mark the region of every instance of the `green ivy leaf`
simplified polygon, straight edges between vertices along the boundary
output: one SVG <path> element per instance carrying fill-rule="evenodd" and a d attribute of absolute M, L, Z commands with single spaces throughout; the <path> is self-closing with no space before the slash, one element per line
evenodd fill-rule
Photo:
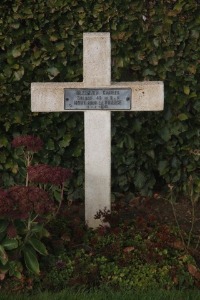
<path fill-rule="evenodd" d="M 196 74 L 196 72 L 197 66 L 195 65 L 192 65 L 188 66 L 187 70 L 192 74 Z"/>
<path fill-rule="evenodd" d="M 5 136 L 1 136 L 3 137 L 0 137 L 0 149 L 2 147 L 6 147 L 8 144 L 8 140 Z"/>
<path fill-rule="evenodd" d="M 159 161 L 158 168 L 160 175 L 163 175 L 167 173 L 168 171 L 168 161 L 164 160 L 160 160 L 162 161 Z"/>
<path fill-rule="evenodd" d="M 0 151 L 0 163 L 5 163 L 7 158 L 6 154 L 2 152 L 2 154 Z"/>
<path fill-rule="evenodd" d="M 15 71 L 13 77 L 14 75 L 14 81 L 18 81 L 23 77 L 24 73 L 24 68 L 23 67 L 19 67 L 21 68 L 17 71 Z"/>
<path fill-rule="evenodd" d="M 134 139 L 129 135 L 126 135 L 125 140 L 125 142 L 128 148 L 133 149 L 134 149 L 135 143 Z"/>
<path fill-rule="evenodd" d="M 169 141 L 171 137 L 171 134 L 168 128 L 166 127 L 162 128 L 159 132 L 159 134 L 164 141 Z"/>
<path fill-rule="evenodd" d="M 54 141 L 51 139 L 49 139 L 47 145 L 47 149 L 50 150 L 54 150 L 55 148 Z"/>
<path fill-rule="evenodd" d="M 124 66 L 124 63 L 123 58 L 117 58 L 115 64 L 117 65 L 115 66 L 122 67 Z"/>
<path fill-rule="evenodd" d="M 11 27 L 15 29 L 19 29 L 20 25 L 20 23 L 18 22 L 14 22 L 16 23 L 12 23 L 11 26 Z"/>
<path fill-rule="evenodd" d="M 154 65 L 154 66 L 158 65 L 158 57 L 154 54 L 152 54 L 149 59 L 150 64 Z"/>
<path fill-rule="evenodd" d="M 132 128 L 133 128 L 135 132 L 140 132 L 142 128 L 142 124 L 140 120 L 139 119 L 135 119 L 133 122 Z"/>
<path fill-rule="evenodd" d="M 59 42 L 58 44 L 57 42 L 55 46 L 57 51 L 62 51 L 65 47 L 64 42 Z"/>
<path fill-rule="evenodd" d="M 135 176 L 135 178 L 134 183 L 137 188 L 141 189 L 144 185 L 146 181 L 145 175 L 142 171 L 138 171 Z"/>
<path fill-rule="evenodd" d="M 178 11 L 180 13 L 185 3 L 184 1 L 178 1 L 177 5 L 176 3 L 173 9 L 174 10 Z"/>
<path fill-rule="evenodd" d="M 83 149 L 82 145 L 78 145 L 74 150 L 72 154 L 73 157 L 80 157 L 80 156 L 82 153 Z"/>
<path fill-rule="evenodd" d="M 123 187 L 127 184 L 127 176 L 125 175 L 123 175 L 119 177 L 119 185 Z"/>
<path fill-rule="evenodd" d="M 146 152 L 148 156 L 152 158 L 153 159 L 155 159 L 155 151 L 154 150 L 150 150 Z"/>
<path fill-rule="evenodd" d="M 55 34 L 51 34 L 49 38 L 49 40 L 54 42 L 58 40 L 59 36 Z"/>
<path fill-rule="evenodd" d="M 71 139 L 72 139 L 71 134 L 67 134 L 69 135 L 65 135 L 62 140 L 62 141 L 59 142 L 60 147 L 63 147 L 64 148 L 70 145 Z"/>
<path fill-rule="evenodd" d="M 190 87 L 188 86 L 184 86 L 183 91 L 184 89 L 184 94 L 189 95 L 190 93 Z"/>
<path fill-rule="evenodd" d="M 147 69 L 143 72 L 143 76 L 154 75 L 155 75 L 155 71 L 148 69 Z"/>
<path fill-rule="evenodd" d="M 57 76 L 60 72 L 56 67 L 50 67 L 52 68 L 48 68 L 47 71 L 49 75 L 49 78 L 52 79 Z"/>
<path fill-rule="evenodd" d="M 188 118 L 188 116 L 186 114 L 182 113 L 178 115 L 178 119 L 181 121 L 187 120 Z"/>
<path fill-rule="evenodd" d="M 14 48 L 11 52 L 12 56 L 15 58 L 19 57 L 20 55 L 21 57 L 21 53 L 22 53 L 20 48 L 18 47 L 16 48 Z"/>

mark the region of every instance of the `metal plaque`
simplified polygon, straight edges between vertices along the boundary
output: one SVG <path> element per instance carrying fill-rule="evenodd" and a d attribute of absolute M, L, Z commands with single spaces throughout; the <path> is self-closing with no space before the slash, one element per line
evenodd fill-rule
<path fill-rule="evenodd" d="M 80 88 L 74 89 L 70 88 L 68 89 L 64 89 L 64 109 L 67 110 L 131 110 L 131 98 L 132 92 L 131 88 L 113 88 L 91 89 L 87 88 L 79 89 Z"/>

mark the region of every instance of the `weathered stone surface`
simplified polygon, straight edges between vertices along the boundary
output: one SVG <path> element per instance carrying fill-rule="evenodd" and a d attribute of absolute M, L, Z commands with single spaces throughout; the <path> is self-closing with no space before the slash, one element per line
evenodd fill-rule
<path fill-rule="evenodd" d="M 100 220 L 93 219 L 98 210 L 110 209 L 111 189 L 111 113 L 108 111 L 85 111 L 84 117 L 85 139 L 85 219 L 87 224 L 91 227 L 95 228 L 100 224 Z M 111 78 L 111 54 L 110 33 L 85 33 L 83 36 L 83 61 L 84 87 L 96 87 L 109 86 Z"/>
<path fill-rule="evenodd" d="M 85 134 L 85 219 L 87 224 L 91 227 L 97 227 L 101 221 L 93 219 L 93 217 L 99 210 L 105 209 L 110 210 L 111 188 L 111 113 L 108 111 L 86 111 L 84 116 Z"/>
<path fill-rule="evenodd" d="M 83 36 L 83 79 L 84 87 L 109 86 L 111 81 L 111 52 L 110 33 L 84 33 Z"/>
<path fill-rule="evenodd" d="M 95 85 L 79 83 L 75 83 L 32 83 L 31 88 L 31 110 L 37 112 L 48 112 L 53 111 L 62 112 L 68 110 L 64 110 L 64 88 L 91 88 L 99 87 L 98 83 Z M 149 81 L 147 82 L 131 82 L 111 83 L 110 88 L 126 88 L 128 87 L 132 89 L 132 98 L 131 111 L 159 111 L 163 110 L 164 106 L 164 87 L 163 82 L 157 81 Z M 104 85 L 100 88 L 108 88 L 108 86 Z M 68 111 L 73 111 L 72 109 Z"/>

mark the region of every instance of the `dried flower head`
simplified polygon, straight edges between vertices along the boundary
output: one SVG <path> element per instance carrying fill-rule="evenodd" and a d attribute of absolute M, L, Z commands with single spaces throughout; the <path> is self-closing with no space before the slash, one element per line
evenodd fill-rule
<path fill-rule="evenodd" d="M 19 136 L 14 138 L 12 142 L 12 146 L 16 148 L 19 147 L 26 147 L 26 148 L 28 151 L 37 152 L 42 149 L 43 145 L 43 144 L 42 140 L 38 137 L 30 135 L 26 135 L 24 136 Z"/>
<path fill-rule="evenodd" d="M 55 167 L 44 164 L 39 164 L 37 165 L 28 167 L 28 172 L 29 180 L 33 182 L 42 183 L 49 183 L 55 185 L 61 185 L 65 182 L 71 177 L 72 173 L 73 172 L 69 169 L 64 168 L 60 167 Z"/>
<path fill-rule="evenodd" d="M 12 205 L 12 201 L 7 191 L 0 189 L 0 216 L 6 216 L 9 212 L 10 206 Z"/>
<path fill-rule="evenodd" d="M 17 230 L 14 224 L 11 223 L 7 228 L 7 236 L 10 238 L 15 238 L 17 235 Z"/>
<path fill-rule="evenodd" d="M 27 219 L 31 213 L 35 213 L 39 215 L 44 215 L 49 213 L 54 210 L 53 202 L 51 201 L 47 192 L 37 187 L 18 186 L 14 186 L 7 191 L 0 191 L 0 216 L 13 219 Z"/>

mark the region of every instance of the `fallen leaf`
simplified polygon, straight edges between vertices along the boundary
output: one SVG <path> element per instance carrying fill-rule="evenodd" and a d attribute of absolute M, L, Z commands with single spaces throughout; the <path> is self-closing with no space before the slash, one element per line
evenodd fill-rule
<path fill-rule="evenodd" d="M 129 201 L 129 205 L 132 207 L 138 207 L 140 203 L 140 197 L 136 197 L 134 198 Z"/>
<path fill-rule="evenodd" d="M 195 279 L 200 280 L 200 272 L 197 268 L 197 267 L 191 264 L 188 264 L 188 271 Z"/>
<path fill-rule="evenodd" d="M 176 275 L 173 279 L 174 284 L 177 285 L 178 285 L 179 281 Z"/>
<path fill-rule="evenodd" d="M 185 249 L 185 246 L 183 242 L 179 240 L 175 241 L 174 242 L 169 244 L 172 248 L 179 250 L 181 250 Z"/>
<path fill-rule="evenodd" d="M 68 236 L 65 232 L 61 237 L 62 240 L 68 242 L 71 240 L 69 234 Z"/>
<path fill-rule="evenodd" d="M 161 198 L 159 194 L 160 193 L 154 193 L 153 197 L 154 199 L 158 199 Z"/>
<path fill-rule="evenodd" d="M 0 276 L 0 281 L 3 281 L 5 277 L 5 273 L 1 273 Z"/>
<path fill-rule="evenodd" d="M 128 246 L 130 247 L 125 247 L 123 250 L 124 253 L 128 253 L 134 250 L 136 248 L 133 246 Z"/>

